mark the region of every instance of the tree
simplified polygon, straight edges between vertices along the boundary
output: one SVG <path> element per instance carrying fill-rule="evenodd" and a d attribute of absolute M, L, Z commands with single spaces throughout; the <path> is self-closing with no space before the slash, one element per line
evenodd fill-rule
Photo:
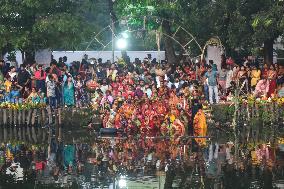
<path fill-rule="evenodd" d="M 141 48 L 141 44 L 146 46 L 150 49 L 155 49 L 155 33 L 150 31 L 161 31 L 167 35 L 163 36 L 162 48 L 166 49 L 166 54 L 169 62 L 173 64 L 180 62 L 175 52 L 183 53 L 183 48 L 177 45 L 167 36 L 172 36 L 177 29 L 173 22 L 177 23 L 192 33 L 201 44 L 205 44 L 208 39 L 213 36 L 219 36 L 226 49 L 228 54 L 232 54 L 238 51 L 243 51 L 250 53 L 254 48 L 264 46 L 264 53 L 265 63 L 272 63 L 273 47 L 273 42 L 278 36 L 283 35 L 284 23 L 284 19 L 282 16 L 284 12 L 284 0 L 180 0 L 158 0 L 154 1 L 146 0 L 121 0 L 117 1 L 109 0 L 99 0 L 95 1 L 91 0 L 48 0 L 44 1 L 38 0 L 2 0 L 0 10 L 0 49 L 2 54 L 13 49 L 18 49 L 27 54 L 32 54 L 35 50 L 43 48 L 57 49 L 77 49 L 84 50 L 88 43 L 92 38 L 94 32 L 98 32 L 111 23 L 111 18 L 116 24 L 115 26 L 117 35 L 125 28 L 131 27 L 132 30 L 137 30 L 136 36 L 131 47 L 132 49 L 145 50 Z M 188 41 L 183 33 L 178 33 L 175 36 L 184 46 Z M 103 41 L 109 41 L 111 37 L 110 32 L 99 36 Z M 199 51 L 198 47 L 193 46 L 190 50 L 193 55 L 199 55 Z M 89 48 L 96 49 L 99 47 L 94 44 Z M 150 16 L 157 19 L 149 19 Z"/>
<path fill-rule="evenodd" d="M 83 8 L 87 1 L 59 0 L 61 1 L 53 0 L 47 0 L 43 1 L 39 0 L 2 0 L 0 10 L 1 14 L 0 19 L 0 47 L 2 50 L 11 45 L 14 49 L 19 49 L 27 55 L 26 59 L 33 59 L 34 50 L 45 48 L 56 49 L 76 49 L 76 46 L 81 43 L 85 35 L 85 31 L 88 31 L 85 20 L 84 20 L 82 15 L 85 10 Z"/>
<path fill-rule="evenodd" d="M 253 37 L 256 43 L 259 44 L 263 43 L 264 45 L 263 51 L 264 55 L 264 62 L 268 64 L 272 64 L 273 62 L 273 45 L 275 40 L 281 35 L 283 35 L 284 27 L 284 21 L 283 17 L 284 13 L 284 1 L 280 0 L 267 0 L 263 2 L 263 6 L 261 8 L 258 12 L 258 13 L 253 16 L 253 20 L 252 25 L 254 32 Z"/>
<path fill-rule="evenodd" d="M 273 60 L 273 46 L 274 40 L 283 34 L 283 20 L 282 16 L 284 10 L 283 1 L 279 0 L 249 0 L 251 1 L 243 0 L 219 0 L 213 3 L 210 16 L 216 21 L 214 25 L 213 32 L 221 38 L 225 45 L 231 52 L 237 50 L 243 50 L 249 52 L 256 47 L 260 47 L 264 44 L 264 60 L 266 64 L 271 64 Z"/>

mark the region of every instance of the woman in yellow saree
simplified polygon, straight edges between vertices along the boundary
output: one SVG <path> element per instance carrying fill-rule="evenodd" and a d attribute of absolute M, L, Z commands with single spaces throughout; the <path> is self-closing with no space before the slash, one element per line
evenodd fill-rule
<path fill-rule="evenodd" d="M 200 106 L 198 111 L 194 118 L 193 125 L 194 132 L 194 136 L 199 136 L 205 137 L 207 134 L 207 129 L 206 118 L 204 112 L 202 110 L 202 106 Z M 205 146 L 206 144 L 206 138 L 195 138 L 195 141 L 201 146 Z"/>

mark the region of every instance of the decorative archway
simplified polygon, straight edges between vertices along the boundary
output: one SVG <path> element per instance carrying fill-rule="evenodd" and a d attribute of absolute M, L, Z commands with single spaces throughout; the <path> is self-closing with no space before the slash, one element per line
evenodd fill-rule
<path fill-rule="evenodd" d="M 211 37 L 206 43 L 202 49 L 202 58 L 204 58 L 205 51 L 206 49 L 209 45 L 221 47 L 224 53 L 225 53 L 225 48 L 222 43 L 220 38 L 217 36 L 213 36 L 215 37 Z"/>
<path fill-rule="evenodd" d="M 128 23 L 127 19 L 113 23 L 107 26 L 95 34 L 91 41 L 88 44 L 85 50 L 86 52 L 92 44 L 95 43 L 99 44 L 101 47 L 101 52 L 105 50 L 110 45 L 114 46 L 114 41 L 118 39 L 120 34 L 116 34 L 114 30 L 114 25 L 120 24 L 118 25 L 129 33 L 141 33 L 141 34 L 149 32 L 156 32 L 156 43 L 158 53 L 161 49 L 160 48 L 161 40 L 162 36 L 168 37 L 170 39 L 182 49 L 185 55 L 190 56 L 191 54 L 191 47 L 193 43 L 200 53 L 196 57 L 202 56 L 202 48 L 196 39 L 191 33 L 178 23 L 173 20 L 170 20 L 154 16 L 145 16 L 140 18 L 143 25 L 141 28 L 134 28 Z M 172 35 L 167 34 L 166 32 L 162 31 L 161 27 L 164 21 L 170 22 L 173 29 Z M 150 29 L 146 27 L 146 22 L 155 22 L 157 25 L 156 29 Z M 101 38 L 102 36 L 108 34 L 113 36 L 111 40 L 107 41 Z M 176 36 L 179 34 L 183 34 L 183 40 L 181 40 Z"/>
<path fill-rule="evenodd" d="M 221 56 L 224 55 L 225 55 L 225 48 L 222 43 L 219 37 L 217 36 L 213 36 L 215 37 L 210 38 L 206 43 L 203 48 L 202 51 L 201 59 L 204 60 L 205 58 L 205 53 L 207 53 L 207 57 L 208 59 L 207 61 L 211 59 L 212 60 L 217 64 L 218 69 L 222 68 L 221 67 Z M 208 50 L 207 51 L 207 52 L 204 51 Z"/>

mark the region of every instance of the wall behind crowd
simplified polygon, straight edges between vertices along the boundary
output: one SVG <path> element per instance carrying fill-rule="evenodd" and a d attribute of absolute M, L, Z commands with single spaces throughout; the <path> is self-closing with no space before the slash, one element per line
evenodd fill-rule
<path fill-rule="evenodd" d="M 74 61 L 80 61 L 83 57 L 86 53 L 87 54 L 89 58 L 94 58 L 99 59 L 97 58 L 102 58 L 102 61 L 105 62 L 108 60 L 112 60 L 112 51 L 53 51 L 52 54 L 54 57 L 54 59 L 58 60 L 60 56 L 61 57 L 62 57 L 66 56 L 68 59 L 68 63 L 70 63 Z M 135 61 L 135 58 L 139 58 L 141 60 L 145 59 L 148 53 L 152 55 L 152 59 L 155 58 L 158 60 L 165 60 L 165 51 L 159 51 L 161 52 L 155 51 L 127 51 L 127 55 L 130 57 L 130 61 L 133 62 Z M 50 60 L 51 55 L 51 51 L 44 50 L 37 53 L 36 54 L 36 61 L 40 64 L 46 64 L 47 60 Z M 22 55 L 20 51 L 16 51 L 16 59 L 18 63 L 18 65 L 22 64 Z M 117 59 L 116 57 L 121 57 L 121 51 L 115 51 L 115 62 Z M 5 55 L 5 59 L 3 60 L 7 61 L 7 55 Z"/>

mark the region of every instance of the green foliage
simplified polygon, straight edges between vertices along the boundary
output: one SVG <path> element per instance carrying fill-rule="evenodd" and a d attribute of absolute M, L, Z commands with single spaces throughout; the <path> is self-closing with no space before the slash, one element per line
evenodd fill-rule
<path fill-rule="evenodd" d="M 66 109 L 63 111 L 62 122 L 69 130 L 77 130 L 83 128 L 83 127 L 86 128 L 91 120 L 91 119 L 93 115 L 93 110 L 90 108 L 86 108 L 82 109 Z"/>
<path fill-rule="evenodd" d="M 208 0 L 116 0 L 114 4 L 114 12 L 118 16 L 120 23 L 115 32 L 119 33 L 123 30 L 131 28 L 131 30 L 142 30 L 133 34 L 133 43 L 130 49 L 139 50 L 148 50 L 156 49 L 155 36 L 149 30 L 160 30 L 163 18 L 172 21 L 177 25 L 171 23 L 170 28 L 172 32 L 176 31 L 178 25 L 182 26 L 196 37 L 197 41 L 201 44 L 205 44 L 208 39 L 214 36 L 219 36 L 228 53 L 231 54 L 236 51 L 240 54 L 241 51 L 248 52 L 255 52 L 255 49 L 262 46 L 263 42 L 270 39 L 274 39 L 283 34 L 284 26 L 284 1 L 278 0 L 217 0 L 215 1 Z M 89 42 L 92 40 L 94 34 L 100 31 L 111 23 L 109 2 L 106 0 L 43 0 L 2 0 L 0 8 L 0 49 L 7 48 L 7 46 L 24 51 L 33 51 L 40 48 L 84 50 Z M 174 37 L 184 45 L 189 41 L 185 33 L 179 32 Z M 98 39 L 106 42 L 111 40 L 111 32 L 106 32 L 100 35 Z M 192 45 L 189 51 L 194 55 L 200 55 L 199 47 Z M 100 46 L 95 44 L 90 45 L 90 49 L 101 49 Z M 166 44 L 162 44 L 162 49 L 165 45 Z M 178 50 L 177 45 L 175 50 Z"/>
<path fill-rule="evenodd" d="M 283 22 L 284 6 L 283 1 L 279 1 L 269 0 L 268 1 L 264 1 L 261 4 L 259 11 L 255 14 L 253 15 L 251 23 L 253 30 L 254 31 L 253 36 L 256 42 L 261 43 L 266 40 L 269 39 L 275 39 L 280 36 L 279 35 L 283 34 L 283 31 L 284 27 Z"/>
<path fill-rule="evenodd" d="M 149 1 L 151 0 L 136 0 L 132 1 L 128 0 L 118 1 L 115 4 L 115 9 L 121 21 L 121 26 L 122 26 L 121 30 L 125 30 L 130 28 L 132 31 L 135 30 L 139 31 L 134 34 L 134 41 L 131 49 L 144 50 L 153 50 L 157 49 L 156 40 L 156 36 L 150 31 L 161 30 L 161 25 L 164 19 L 174 21 L 178 21 L 182 14 L 180 5 L 177 1 L 165 0 Z"/>
<path fill-rule="evenodd" d="M 11 61 L 15 61 L 16 59 L 16 53 L 14 50 L 13 52 L 9 52 L 8 56 L 7 57 L 8 60 Z"/>
<path fill-rule="evenodd" d="M 272 39 L 273 40 L 280 36 L 283 32 L 283 16 L 284 10 L 283 1 L 273 0 L 252 0 L 248 1 L 240 0 L 218 0 L 213 6 L 213 15 L 212 17 L 216 19 L 215 29 L 216 33 L 221 39 L 224 43 L 228 50 L 242 49 L 249 52 L 256 47 L 259 47 L 263 45 L 264 41 Z"/>
<path fill-rule="evenodd" d="M 177 0 L 173 1 L 167 0 L 152 1 L 148 0 L 124 0 L 116 3 L 116 7 L 117 13 L 121 18 L 125 18 L 130 26 L 137 27 L 142 27 L 144 23 L 141 17 L 146 16 L 156 16 L 161 19 L 164 18 L 175 21 L 184 27 L 194 35 L 201 44 L 205 44 L 208 39 L 213 36 L 218 36 L 220 37 L 228 52 L 230 54 L 234 51 L 243 51 L 250 52 L 257 47 L 262 46 L 263 42 L 270 39 L 275 39 L 283 33 L 284 25 L 284 21 L 283 17 L 284 11 L 284 2 L 279 0 L 252 0 L 248 1 L 240 0 L 219 0 L 215 1 L 207 0 L 193 0 L 189 1 L 185 0 Z M 156 29 L 159 24 L 158 19 L 155 21 L 150 21 L 146 23 L 146 29 Z M 187 42 L 183 34 L 177 34 L 177 38 L 181 41 Z M 171 26 L 173 31 L 174 31 L 173 25 Z"/>
<path fill-rule="evenodd" d="M 57 48 L 74 49 L 81 43 L 89 29 L 84 18 L 86 10 L 84 8 L 85 4 L 93 1 L 84 1 L 62 0 L 59 1 L 55 0 L 44 0 L 46 1 L 38 0 L 2 0 L 0 10 L 1 14 L 0 19 L 0 48 L 10 44 L 16 49 L 18 49 L 31 52 L 38 49 L 44 48 L 59 49 Z"/>
<path fill-rule="evenodd" d="M 280 121 L 284 119 L 284 109 L 283 104 L 277 104 L 277 102 L 266 103 L 262 103 L 258 102 L 259 103 L 252 103 L 244 104 L 242 103 L 240 108 L 237 114 L 237 126 L 240 131 L 240 133 L 244 134 L 244 132 L 251 132 L 251 136 L 248 140 L 252 142 L 260 142 L 258 141 L 266 142 L 270 141 L 270 143 L 274 141 L 275 137 L 279 136 L 283 136 L 283 130 L 279 129 L 281 124 L 283 125 L 282 121 Z M 212 119 L 214 120 L 214 124 L 219 123 L 225 134 L 226 135 L 221 137 L 228 137 L 231 141 L 234 137 L 233 134 L 233 130 L 227 127 L 227 123 L 232 123 L 233 118 L 235 110 L 234 111 L 234 106 L 224 105 L 217 105 L 212 107 Z M 248 114 L 247 109 L 252 117 L 248 118 Z"/>
<path fill-rule="evenodd" d="M 233 117 L 234 111 L 234 106 L 223 105 L 221 104 L 219 105 L 213 106 L 212 108 L 213 120 L 215 120 L 217 122 L 222 123 L 231 122 Z"/>

